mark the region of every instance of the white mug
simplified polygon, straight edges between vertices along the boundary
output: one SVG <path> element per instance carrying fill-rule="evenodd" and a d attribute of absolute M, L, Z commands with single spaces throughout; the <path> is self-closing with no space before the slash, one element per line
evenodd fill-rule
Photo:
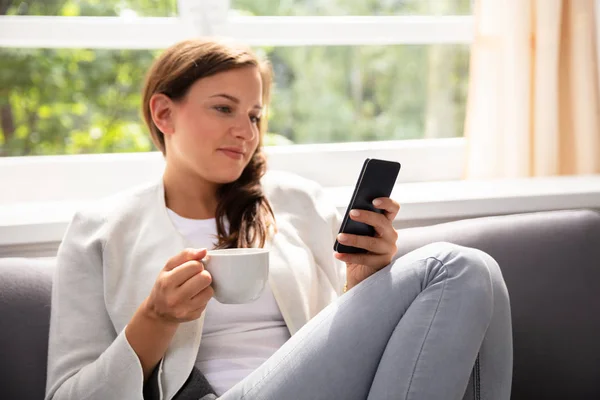
<path fill-rule="evenodd" d="M 251 302 L 258 299 L 262 293 L 268 281 L 269 269 L 269 250 L 262 248 L 233 248 L 231 249 L 220 249 L 208 251 L 207 257 L 202 260 L 206 270 L 211 274 L 215 300 L 225 304 L 241 304 Z"/>

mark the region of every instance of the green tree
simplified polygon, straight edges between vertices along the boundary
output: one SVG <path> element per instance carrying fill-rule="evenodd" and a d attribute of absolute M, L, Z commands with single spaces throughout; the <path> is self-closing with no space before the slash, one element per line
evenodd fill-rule
<path fill-rule="evenodd" d="M 151 143 L 140 122 L 139 111 L 141 83 L 146 70 L 156 55 L 158 51 L 69 49 L 0 49 L 0 119 L 2 148 L 0 155 L 29 155 L 132 151 L 147 151 L 151 149 Z M 75 16 L 115 16 L 127 9 L 129 3 L 117 0 L 55 1 L 33 1 L 27 2 L 3 0 L 0 9 L 4 14 Z M 141 15 L 169 15 L 176 11 L 175 1 L 149 0 L 135 2 L 135 11 Z"/>
<path fill-rule="evenodd" d="M 349 141 L 402 139 L 462 135 L 468 68 L 468 50 L 467 46 L 439 45 L 433 46 L 338 46 L 257 48 L 271 60 L 275 73 L 275 86 L 269 124 L 271 133 L 266 144 L 336 142 Z M 0 155 L 74 154 L 79 153 L 147 151 L 152 146 L 139 114 L 141 84 L 146 71 L 159 51 L 139 50 L 45 49 L 0 49 Z M 232 7 L 240 13 L 254 15 L 381 15 L 404 14 L 464 14 L 469 12 L 470 0 L 427 1 L 375 0 L 287 0 L 232 0 Z M 100 0 L 24 1 L 0 0 L 0 14 L 114 16 L 132 10 L 142 16 L 176 16 L 176 0 Z"/>

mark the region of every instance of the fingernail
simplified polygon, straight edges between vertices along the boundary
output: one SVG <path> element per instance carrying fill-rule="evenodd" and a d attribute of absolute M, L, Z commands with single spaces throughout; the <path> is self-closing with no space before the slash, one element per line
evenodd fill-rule
<path fill-rule="evenodd" d="M 373 200 L 373 205 L 376 206 L 380 206 L 382 203 L 382 201 L 378 199 L 374 199 L 376 200 Z"/>
<path fill-rule="evenodd" d="M 338 240 L 343 242 L 344 241 L 349 237 L 345 234 L 339 234 L 338 236 Z"/>
<path fill-rule="evenodd" d="M 356 217 L 360 215 L 360 212 L 357 210 L 352 210 L 350 213 L 350 215 Z"/>

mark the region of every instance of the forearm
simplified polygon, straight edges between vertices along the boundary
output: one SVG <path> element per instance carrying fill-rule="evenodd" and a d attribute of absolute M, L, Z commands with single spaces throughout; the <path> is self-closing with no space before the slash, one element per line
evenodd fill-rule
<path fill-rule="evenodd" d="M 163 357 L 176 331 L 179 324 L 175 322 L 166 322 L 159 319 L 146 310 L 145 301 L 138 309 L 127 326 L 125 332 L 126 338 L 138 357 L 143 368 L 144 381 L 146 381 L 154 369 Z"/>

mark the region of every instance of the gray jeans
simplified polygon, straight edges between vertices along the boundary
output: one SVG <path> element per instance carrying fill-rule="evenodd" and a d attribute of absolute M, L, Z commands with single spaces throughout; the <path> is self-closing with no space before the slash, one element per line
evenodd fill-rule
<path fill-rule="evenodd" d="M 219 398 L 223 400 L 240 399 L 278 400 L 359 399 L 491 399 L 509 399 L 512 375 L 512 337 L 509 298 L 498 264 L 485 252 L 446 243 L 436 243 L 419 249 L 402 257 L 346 293 L 311 320 L 258 369 Z"/>

